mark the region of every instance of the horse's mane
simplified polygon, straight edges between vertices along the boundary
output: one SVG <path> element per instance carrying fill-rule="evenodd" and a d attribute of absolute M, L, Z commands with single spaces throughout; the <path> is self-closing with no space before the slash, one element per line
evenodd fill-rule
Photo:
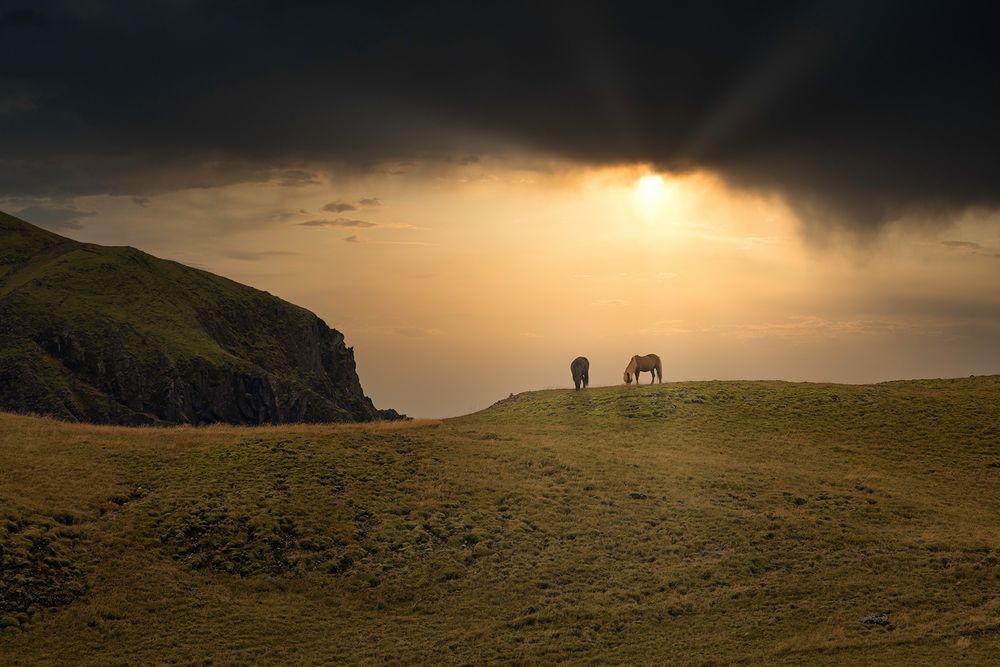
<path fill-rule="evenodd" d="M 625 370 L 625 373 L 630 375 L 634 373 L 637 365 L 638 356 L 634 355 L 631 359 Z"/>

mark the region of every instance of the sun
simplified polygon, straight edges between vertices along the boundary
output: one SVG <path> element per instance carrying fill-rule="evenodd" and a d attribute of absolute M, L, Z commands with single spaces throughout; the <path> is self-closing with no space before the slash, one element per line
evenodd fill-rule
<path fill-rule="evenodd" d="M 662 197 L 665 189 L 663 178 L 657 174 L 647 174 L 639 179 L 636 187 L 641 198 L 645 200 L 654 200 Z"/>
<path fill-rule="evenodd" d="M 646 215 L 655 215 L 661 208 L 667 193 L 668 187 L 662 176 L 654 173 L 649 173 L 638 179 L 634 188 L 634 194 L 638 205 L 641 211 Z"/>

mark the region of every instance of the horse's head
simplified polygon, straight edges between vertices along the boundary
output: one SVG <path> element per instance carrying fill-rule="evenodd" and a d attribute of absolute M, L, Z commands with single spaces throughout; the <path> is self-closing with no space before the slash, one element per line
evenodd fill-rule
<path fill-rule="evenodd" d="M 632 376 L 627 370 L 624 374 L 624 382 L 627 384 L 631 384 L 632 380 Z"/>

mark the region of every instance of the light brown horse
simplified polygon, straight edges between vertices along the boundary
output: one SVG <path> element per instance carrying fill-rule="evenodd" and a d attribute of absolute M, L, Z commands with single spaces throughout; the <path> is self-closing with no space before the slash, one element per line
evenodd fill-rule
<path fill-rule="evenodd" d="M 662 364 L 658 355 L 654 354 L 649 354 L 644 356 L 633 356 L 624 372 L 624 380 L 627 385 L 632 383 L 633 374 L 638 385 L 640 372 L 651 372 L 651 385 L 655 379 L 662 383 Z"/>

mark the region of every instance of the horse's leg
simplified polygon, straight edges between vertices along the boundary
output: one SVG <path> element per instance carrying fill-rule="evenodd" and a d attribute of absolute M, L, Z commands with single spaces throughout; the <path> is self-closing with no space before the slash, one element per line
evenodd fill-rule
<path fill-rule="evenodd" d="M 655 381 L 656 379 L 655 366 L 654 368 L 650 370 L 651 378 L 650 384 L 652 385 Z"/>

